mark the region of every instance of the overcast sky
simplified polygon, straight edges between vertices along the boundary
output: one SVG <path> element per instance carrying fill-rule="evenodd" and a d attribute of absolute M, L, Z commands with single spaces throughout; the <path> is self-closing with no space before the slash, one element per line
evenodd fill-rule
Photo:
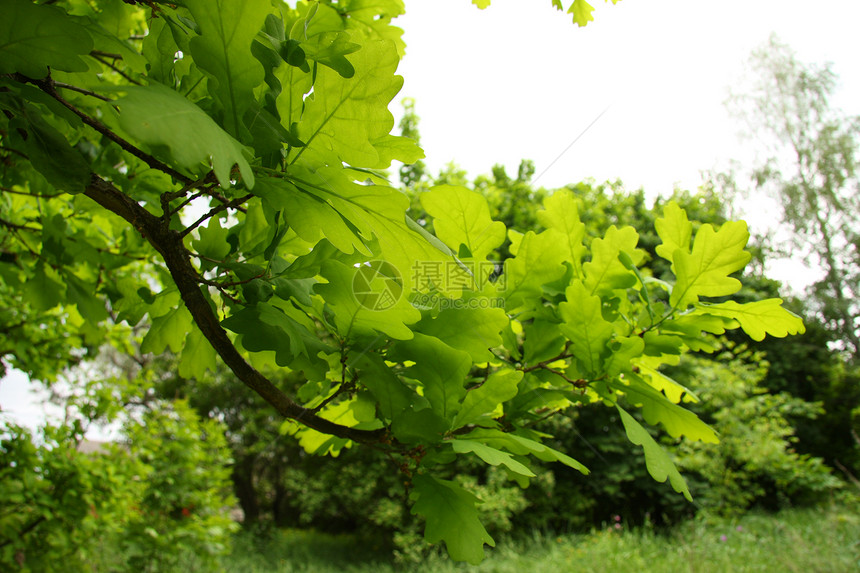
<path fill-rule="evenodd" d="M 537 184 L 550 188 L 592 177 L 599 181 L 620 178 L 630 190 L 642 187 L 651 195 L 670 193 L 675 185 L 692 190 L 701 182 L 700 171 L 725 168 L 731 159 L 750 161 L 751 146 L 742 146 L 737 137 L 740 127 L 722 107 L 730 86 L 741 80 L 750 51 L 764 44 L 773 32 L 795 49 L 802 62 L 832 62 L 841 80 L 837 103 L 847 112 L 860 113 L 860 2 L 844 0 L 624 0 L 615 5 L 595 0 L 595 20 L 586 28 L 575 27 L 568 16 L 553 9 L 550 0 L 494 0 L 491 7 L 481 12 L 467 0 L 407 0 L 407 14 L 395 22 L 404 29 L 408 53 L 398 72 L 406 78 L 402 96 L 414 97 L 428 166 L 433 172 L 453 160 L 473 176 L 489 172 L 494 163 L 503 163 L 513 176 L 522 158 L 535 160 Z M 26 380 L 16 375 L 0 383 L 0 403 L 4 414 L 33 425 L 44 415 L 25 387 Z M 791 279 L 792 267 L 781 269 L 782 280 Z M 399 118 L 399 105 L 395 102 L 392 109 Z"/>
<path fill-rule="evenodd" d="M 843 82 L 839 103 L 860 112 L 860 35 L 855 31 L 860 19 L 860 2 L 841 1 L 741 0 L 624 0 L 615 5 L 595 0 L 595 21 L 580 29 L 546 0 L 496 0 L 483 12 L 466 0 L 406 0 L 407 14 L 396 21 L 405 31 L 407 54 L 398 71 L 405 77 L 403 95 L 415 98 L 427 163 L 433 172 L 453 159 L 473 176 L 488 172 L 495 163 L 503 163 L 513 175 L 522 157 L 535 160 L 539 185 L 555 187 L 592 177 L 598 180 L 621 178 L 628 188 L 644 187 L 649 194 L 670 193 L 676 184 L 689 189 L 699 185 L 701 170 L 725 167 L 730 159 L 744 159 L 737 137 L 740 126 L 730 118 L 723 105 L 730 85 L 738 83 L 751 50 L 764 44 L 773 32 L 796 50 L 801 61 L 832 61 Z M 600 116 L 575 144 L 576 138 Z"/>

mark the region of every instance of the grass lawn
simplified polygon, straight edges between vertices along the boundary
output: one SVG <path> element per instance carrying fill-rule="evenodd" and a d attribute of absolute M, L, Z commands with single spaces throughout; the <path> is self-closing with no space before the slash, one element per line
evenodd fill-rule
<path fill-rule="evenodd" d="M 225 563 L 226 571 L 240 573 L 288 573 L 302 571 L 321 573 L 383 573 L 399 571 L 444 572 L 467 571 L 503 573 L 519 573 L 523 571 L 606 571 L 726 573 L 751 571 L 840 573 L 860 571 L 860 515 L 855 507 L 833 505 L 827 508 L 787 510 L 777 514 L 752 513 L 736 519 L 704 518 L 687 523 L 662 533 L 646 528 L 626 530 L 622 524 L 590 533 L 553 536 L 534 534 L 528 539 L 500 541 L 480 566 L 456 564 L 434 554 L 422 563 L 409 566 L 397 566 L 350 538 L 295 531 L 280 532 L 270 542 L 252 547 L 247 543 L 239 543 Z"/>

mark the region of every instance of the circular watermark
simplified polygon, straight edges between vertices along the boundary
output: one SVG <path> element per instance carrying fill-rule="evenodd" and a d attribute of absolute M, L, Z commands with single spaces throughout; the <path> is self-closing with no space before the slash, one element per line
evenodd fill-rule
<path fill-rule="evenodd" d="M 359 304 L 364 308 L 375 311 L 384 311 L 394 306 L 399 300 L 403 293 L 403 283 L 401 275 L 397 268 L 385 261 L 379 260 L 374 260 L 357 266 L 352 283 L 353 292 Z"/>

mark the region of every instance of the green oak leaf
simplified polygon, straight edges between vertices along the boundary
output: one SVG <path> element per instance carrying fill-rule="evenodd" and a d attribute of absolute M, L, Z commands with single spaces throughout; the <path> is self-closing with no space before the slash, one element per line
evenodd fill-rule
<path fill-rule="evenodd" d="M 443 309 L 436 318 L 426 317 L 413 327 L 414 331 L 438 338 L 453 348 L 467 352 L 477 364 L 494 359 L 489 349 L 499 347 L 502 343 L 501 331 L 508 323 L 508 318 L 504 310 L 499 308 L 456 308 Z"/>
<path fill-rule="evenodd" d="M 413 406 L 416 402 L 420 402 L 420 397 L 398 378 L 379 355 L 368 352 L 361 352 L 358 356 L 349 360 L 347 364 L 359 373 L 359 379 L 362 385 L 368 388 L 377 400 L 380 412 L 383 417 L 390 420 Z"/>
<path fill-rule="evenodd" d="M 680 403 L 682 400 L 686 402 L 699 402 L 698 396 L 688 388 L 656 369 L 642 363 L 637 363 L 643 377 L 650 385 L 663 394 L 672 402 L 676 404 Z"/>
<path fill-rule="evenodd" d="M 323 263 L 320 274 L 329 282 L 317 284 L 314 291 L 323 296 L 327 304 L 333 311 L 338 331 L 344 336 L 352 336 L 380 332 L 400 341 L 413 338 L 413 331 L 405 325 L 419 321 L 421 316 L 419 311 L 411 305 L 393 277 L 381 276 L 374 278 L 374 273 L 368 272 L 361 266 L 349 266 L 333 259 Z M 363 296 L 360 301 L 357 295 Z"/>
<path fill-rule="evenodd" d="M 561 234 L 563 243 L 565 247 L 565 260 L 572 264 L 573 272 L 573 277 L 579 279 L 583 278 L 582 260 L 588 249 L 582 244 L 585 237 L 585 226 L 579 218 L 577 201 L 569 190 L 563 189 L 555 192 L 544 200 L 544 209 L 537 212 L 538 219 L 545 228 L 554 230 Z"/>
<path fill-rule="evenodd" d="M 169 149 L 169 156 L 178 167 L 188 170 L 198 176 L 210 170 L 210 165 L 222 187 L 231 187 L 231 169 L 237 165 L 247 188 L 254 188 L 254 175 L 245 156 L 246 149 L 212 120 L 203 110 L 180 94 L 158 83 L 147 86 L 123 86 L 120 90 L 127 94 L 118 101 L 121 111 L 119 118 L 121 128 L 134 138 L 146 144 L 155 151 L 165 148 Z"/>
<path fill-rule="evenodd" d="M 528 365 L 533 365 L 557 356 L 562 352 L 565 342 L 558 323 L 537 319 L 523 326 L 525 339 L 523 345 L 524 354 L 523 362 Z"/>
<path fill-rule="evenodd" d="M 419 474 L 413 478 L 413 489 L 410 495 L 413 506 L 411 512 L 425 517 L 425 540 L 430 543 L 445 542 L 448 552 L 452 559 L 478 565 L 484 557 L 483 544 L 495 546 L 495 542 L 482 525 L 475 506 L 480 500 L 453 482 Z"/>
<path fill-rule="evenodd" d="M 472 258 L 478 261 L 486 260 L 488 254 L 498 247 L 504 242 L 506 230 L 503 223 L 492 220 L 487 202 L 481 194 L 461 186 L 439 185 L 420 195 L 420 201 L 426 212 L 434 218 L 433 227 L 437 237 L 453 250 L 458 250 L 461 244 L 466 246 Z"/>
<path fill-rule="evenodd" d="M 254 89 L 263 82 L 265 74 L 262 65 L 251 53 L 251 46 L 271 9 L 271 4 L 266 0 L 247 0 L 240 2 L 225 0 L 185 0 L 184 4 L 190 11 L 199 29 L 200 35 L 191 39 L 190 48 L 196 64 L 213 78 L 209 83 L 209 90 L 224 110 L 224 124 L 226 131 L 235 137 L 240 137 L 243 115 L 254 100 Z"/>
<path fill-rule="evenodd" d="M 677 335 L 690 350 L 697 351 L 714 352 L 714 346 L 701 334 L 705 332 L 718 335 L 725 333 L 727 329 L 737 328 L 737 322 L 729 318 L 707 314 L 692 313 L 664 321 L 661 326 L 661 331 L 665 334 Z"/>
<path fill-rule="evenodd" d="M 618 289 L 625 289 L 635 286 L 638 281 L 635 273 L 625 266 L 619 258 L 619 253 L 627 253 L 634 264 L 638 264 L 642 257 L 642 253 L 635 250 L 639 237 L 638 233 L 631 227 L 616 228 L 613 224 L 606 232 L 604 238 L 593 240 L 591 244 L 592 259 L 583 265 L 583 271 L 586 278 L 584 283 L 589 293 L 598 295 L 609 294 Z"/>
<path fill-rule="evenodd" d="M 30 78 L 39 79 L 46 77 L 50 68 L 70 72 L 82 72 L 88 69 L 87 63 L 80 57 L 92 52 L 94 42 L 86 29 L 76 23 L 60 9 L 50 6 L 36 4 L 28 0 L 3 0 L 3 16 L 0 20 L 0 74 L 9 74 L 20 73 Z"/>
<path fill-rule="evenodd" d="M 510 454 L 475 441 L 460 439 L 454 439 L 449 442 L 456 453 L 460 454 L 469 453 L 473 453 L 483 461 L 488 464 L 494 466 L 503 465 L 515 473 L 528 477 L 534 477 L 535 475 L 528 467 L 513 458 Z"/>
<path fill-rule="evenodd" d="M 39 261 L 36 265 L 35 270 L 32 277 L 25 283 L 26 287 L 23 292 L 23 296 L 24 300 L 31 304 L 36 311 L 45 311 L 53 308 L 65 300 L 65 289 L 62 279 L 56 271 L 52 268 Z"/>
<path fill-rule="evenodd" d="M 186 339 L 179 362 L 178 369 L 180 376 L 190 379 L 200 379 L 205 376 L 207 370 L 214 372 L 217 366 L 217 354 L 215 350 L 197 327 L 193 326 Z"/>
<path fill-rule="evenodd" d="M 82 317 L 91 323 L 97 323 L 108 318 L 108 313 L 104 302 L 96 293 L 96 285 L 83 280 L 71 272 L 66 271 L 62 273 L 64 279 L 67 287 L 67 296 L 70 302 L 76 305 L 78 311 Z"/>
<path fill-rule="evenodd" d="M 346 79 L 327 67 L 318 68 L 313 94 L 305 99 L 305 108 L 298 126 L 298 137 L 307 144 L 290 156 L 290 163 L 295 164 L 300 159 L 310 161 L 311 165 L 327 164 L 339 166 L 345 162 L 355 167 L 384 168 L 389 166 L 374 147 L 373 142 L 390 134 L 394 124 L 394 118 L 387 105 L 401 89 L 403 80 L 394 74 L 400 58 L 390 42 L 369 42 L 350 57 L 355 69 L 355 76 Z"/>
<path fill-rule="evenodd" d="M 568 9 L 568 13 L 573 14 L 573 21 L 580 27 L 586 26 L 589 22 L 594 20 L 592 13 L 595 9 L 585 0 L 575 0 Z"/>
<path fill-rule="evenodd" d="M 160 354 L 169 348 L 174 354 L 179 353 L 185 342 L 187 334 L 192 326 L 192 318 L 190 312 L 183 304 L 175 308 L 170 309 L 167 313 L 152 319 L 152 323 L 146 335 L 141 342 L 140 351 L 144 353 Z"/>
<path fill-rule="evenodd" d="M 581 281 L 574 281 L 566 292 L 567 301 L 559 304 L 559 309 L 562 320 L 561 330 L 572 343 L 571 351 L 577 359 L 581 371 L 591 377 L 596 377 L 602 374 L 605 360 L 609 350 L 609 343 L 614 331 L 613 325 L 604 319 L 601 312 L 602 303 L 600 298 L 590 294 Z"/>
<path fill-rule="evenodd" d="M 696 305 L 695 315 L 702 313 L 720 316 L 735 320 L 740 326 L 753 340 L 760 341 L 764 339 L 767 334 L 780 338 L 806 332 L 801 318 L 783 307 L 781 299 L 767 299 L 741 304 L 731 300 L 721 303 L 700 303 Z"/>
<path fill-rule="evenodd" d="M 488 414 L 492 414 L 496 407 L 517 395 L 519 382 L 523 377 L 523 371 L 504 369 L 492 372 L 481 385 L 468 391 L 456 416 L 451 428 L 455 430 L 469 424 L 480 424 L 488 420 Z"/>
<path fill-rule="evenodd" d="M 543 461 L 551 462 L 557 461 L 580 472 L 585 475 L 589 475 L 589 470 L 579 462 L 569 456 L 535 440 L 520 435 L 493 429 L 485 429 L 481 428 L 464 435 L 463 438 L 489 445 L 497 449 L 504 449 L 516 455 L 533 455 Z"/>
<path fill-rule="evenodd" d="M 562 264 L 566 255 L 564 246 L 560 242 L 556 232 L 543 232 L 539 234 L 530 231 L 524 235 L 519 243 L 515 257 L 507 259 L 504 264 L 504 273 L 497 285 L 506 302 L 506 311 L 512 312 L 523 307 L 534 307 L 542 294 L 542 286 L 559 278 L 565 273 L 566 267 Z"/>
<path fill-rule="evenodd" d="M 410 201 L 404 194 L 390 187 L 379 185 L 362 185 L 352 180 L 341 167 L 325 167 L 312 171 L 298 167 L 291 167 L 288 179 L 297 187 L 328 205 L 346 221 L 366 243 L 373 239 L 378 241 L 378 258 L 385 260 L 395 267 L 401 276 L 404 290 L 408 293 L 421 287 L 431 272 L 454 262 L 448 253 L 441 250 L 420 231 L 411 227 L 405 215 Z"/>
<path fill-rule="evenodd" d="M 419 333 L 414 333 L 412 339 L 397 343 L 390 356 L 395 357 L 401 362 L 410 361 L 415 363 L 406 370 L 405 375 L 419 382 L 423 391 L 423 395 L 428 401 L 432 410 L 449 423 L 452 422 L 466 394 L 464 385 L 465 379 L 472 365 L 472 361 L 467 353 L 450 347 L 439 339 Z"/>
<path fill-rule="evenodd" d="M 604 366 L 604 370 L 609 377 L 615 377 L 620 375 L 629 373 L 633 367 L 633 362 L 643 354 L 645 347 L 645 343 L 642 338 L 634 336 L 632 337 L 617 337 L 610 345 L 611 352 Z"/>
<path fill-rule="evenodd" d="M 686 212 L 674 201 L 670 201 L 663 210 L 663 216 L 655 221 L 655 228 L 662 243 L 656 247 L 657 254 L 672 264 L 671 269 L 675 271 L 674 259 L 676 251 L 680 250 L 685 253 L 689 253 L 693 229 L 692 223 L 688 220 Z"/>
<path fill-rule="evenodd" d="M 441 441 L 449 428 L 449 423 L 435 411 L 429 408 L 416 409 L 411 405 L 394 416 L 391 426 L 392 432 L 397 439 L 405 443 L 414 443 L 433 444 Z"/>
<path fill-rule="evenodd" d="M 698 302 L 700 296 L 725 296 L 737 292 L 741 286 L 740 280 L 727 276 L 741 269 L 749 262 L 751 255 L 744 250 L 750 235 L 744 221 L 724 223 L 718 232 L 709 224 L 703 225 L 696 235 L 692 251 L 688 253 L 679 248 L 673 255 L 677 280 L 670 297 L 670 304 L 677 309 L 685 309 L 688 305 Z"/>
<path fill-rule="evenodd" d="M 218 260 L 224 259 L 230 251 L 231 246 L 227 241 L 228 229 L 221 228 L 221 220 L 217 217 L 212 217 L 206 227 L 198 227 L 200 238 L 191 242 L 193 246 L 199 254 L 211 259 Z"/>
<path fill-rule="evenodd" d="M 653 356 L 658 357 L 666 355 L 674 355 L 679 356 L 683 350 L 683 338 L 676 336 L 652 330 L 644 333 L 642 337 L 644 344 L 644 354 L 648 356 Z"/>
<path fill-rule="evenodd" d="M 264 203 L 274 211 L 283 211 L 288 223 L 300 237 L 309 242 L 315 244 L 325 236 L 331 244 L 346 254 L 350 254 L 357 250 L 367 255 L 371 255 L 356 229 L 342 215 L 323 199 L 299 188 L 288 181 L 278 178 L 257 179 L 253 194 L 263 198 Z"/>
<path fill-rule="evenodd" d="M 611 381 L 610 386 L 626 394 L 629 402 L 637 406 L 641 406 L 644 418 L 650 424 L 655 425 L 660 422 L 671 436 L 677 438 L 683 435 L 689 439 L 709 443 L 719 443 L 716 432 L 693 413 L 679 406 L 667 397 L 655 389 L 635 374 L 630 373 L 625 376 L 624 382 L 616 381 Z"/>
<path fill-rule="evenodd" d="M 616 405 L 628 438 L 632 443 L 643 447 L 647 469 L 652 478 L 661 483 L 668 479 L 674 490 L 683 494 L 688 501 L 692 501 L 692 497 L 686 483 L 669 456 L 634 418 L 621 408 Z"/>
<path fill-rule="evenodd" d="M 55 188 L 70 193 L 82 193 L 91 180 L 90 166 L 78 150 L 72 147 L 64 136 L 54 127 L 42 118 L 35 108 L 28 106 L 24 109 L 26 121 L 16 120 L 10 121 L 11 141 L 27 155 L 33 167 Z"/>
<path fill-rule="evenodd" d="M 242 335 L 242 346 L 250 352 L 275 351 L 275 362 L 280 366 L 289 366 L 297 358 L 302 356 L 314 362 L 322 360 L 317 357 L 319 352 L 331 351 L 321 341 L 302 324 L 286 313 L 283 309 L 266 302 L 259 303 L 242 308 L 222 321 L 222 326 L 226 329 Z"/>
<path fill-rule="evenodd" d="M 307 58 L 329 67 L 344 78 L 352 78 L 355 74 L 355 69 L 345 56 L 359 50 L 361 45 L 350 41 L 350 35 L 345 32 L 331 32 L 315 34 L 300 44 Z"/>

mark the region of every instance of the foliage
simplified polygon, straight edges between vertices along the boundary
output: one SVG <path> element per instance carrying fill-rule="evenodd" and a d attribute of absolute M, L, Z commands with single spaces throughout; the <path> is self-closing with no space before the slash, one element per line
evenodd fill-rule
<path fill-rule="evenodd" d="M 572 0 L 566 12 L 573 15 L 573 22 L 582 27 L 586 26 L 589 22 L 594 20 L 592 13 L 595 9 L 585 0 Z M 488 7 L 492 0 L 472 0 L 472 3 L 481 9 Z M 560 11 L 564 11 L 564 3 L 560 0 L 552 0 L 552 5 Z M 619 0 L 612 0 L 612 4 L 616 4 Z"/>
<path fill-rule="evenodd" d="M 700 359 L 687 364 L 696 381 L 696 393 L 701 399 L 697 412 L 703 419 L 711 421 L 721 437 L 720 447 L 706 449 L 690 444 L 679 444 L 677 453 L 680 466 L 687 471 L 699 474 L 708 485 L 701 489 L 699 501 L 706 508 L 725 513 L 739 513 L 756 504 L 771 508 L 818 500 L 841 485 L 819 458 L 798 454 L 793 450 L 796 439 L 790 420 L 813 418 L 822 413 L 819 405 L 803 401 L 786 393 L 770 394 L 759 386 L 765 369 L 755 370 L 727 352 L 727 361 L 705 361 Z"/>
<path fill-rule="evenodd" d="M 734 99 L 737 112 L 746 118 L 753 132 L 763 134 L 772 151 L 766 161 L 756 167 L 754 177 L 757 188 L 766 190 L 777 198 L 782 209 L 782 220 L 790 231 L 790 250 L 782 253 L 786 256 L 811 258 L 821 269 L 823 276 L 810 287 L 809 299 L 828 329 L 836 334 L 840 345 L 856 361 L 860 356 L 860 290 L 860 235 L 860 197 L 857 177 L 860 118 L 847 116 L 832 107 L 830 100 L 836 87 L 836 76 L 829 65 L 819 66 L 798 62 L 792 50 L 772 37 L 770 43 L 754 53 L 750 60 L 754 80 L 748 91 L 737 94 Z"/>
<path fill-rule="evenodd" d="M 630 411 L 674 437 L 716 443 L 716 433 L 680 403 L 687 391 L 657 370 L 690 350 L 712 350 L 711 335 L 739 328 L 754 339 L 803 332 L 803 323 L 776 299 L 739 304 L 723 299 L 742 288 L 735 275 L 750 259 L 744 222 L 695 227 L 679 204 L 670 201 L 655 222 L 659 255 L 670 269 L 660 280 L 643 273 L 638 231 L 614 226 L 587 243 L 573 194 L 562 190 L 546 197 L 537 216 L 543 230 L 514 230 L 491 218 L 485 197 L 462 186 L 436 186 L 421 196 L 421 205 L 432 217 L 435 235 L 406 216 L 409 199 L 388 185 L 381 172 L 395 159 L 409 164 L 423 156 L 414 141 L 390 134 L 394 121 L 387 107 L 403 83 L 395 73 L 404 45 L 390 19 L 403 12 L 402 2 L 220 2 L 78 4 L 71 0 L 39 5 L 23 0 L 7 0 L 10 16 L 0 28 L 0 140 L 3 198 L 4 288 L 31 290 L 44 311 L 75 319 L 93 335 L 118 323 L 149 325 L 139 349 L 145 353 L 178 352 L 184 377 L 203 380 L 218 359 L 283 418 L 282 432 L 293 435 L 308 453 L 337 455 L 357 443 L 370 444 L 395 458 L 410 488 L 411 511 L 425 520 L 424 539 L 445 543 L 452 558 L 477 563 L 493 540 L 479 517 L 478 498 L 445 475 L 452 460 L 463 459 L 501 470 L 517 484 L 528 484 L 535 462 L 558 462 L 585 474 L 589 470 L 530 427 L 545 415 L 580 404 L 615 407 L 631 441 L 644 447 L 648 472 L 690 499 L 689 487 L 658 443 Z M 155 514 L 168 514 L 189 500 L 152 497 Z M 489 256 L 508 236 L 510 257 L 500 266 Z M 284 370 L 305 381 L 298 389 L 279 385 Z M 201 460 L 191 451 L 182 463 Z"/>
<path fill-rule="evenodd" d="M 625 519 L 611 518 L 600 527 L 585 533 L 533 534 L 503 541 L 481 565 L 469 570 L 502 573 L 514 573 L 533 567 L 543 570 L 600 570 L 607 566 L 647 572 L 701 572 L 786 570 L 849 571 L 856 568 L 860 554 L 855 542 L 860 529 L 855 501 L 840 499 L 824 507 L 786 510 L 776 514 L 753 512 L 734 518 L 710 517 L 690 521 L 669 530 L 646 527 L 631 528 Z M 296 531 L 284 531 L 272 538 L 251 540 L 244 536 L 236 542 L 238 550 L 224 561 L 224 571 L 240 573 L 291 573 L 300 571 L 365 573 L 397 571 L 446 572 L 462 571 L 463 567 L 435 555 L 416 565 L 405 567 L 387 562 L 351 537 Z"/>
<path fill-rule="evenodd" d="M 0 446 L 0 501 L 0 564 L 7 571 L 58 571 L 83 570 L 87 551 L 80 551 L 98 531 L 97 516 L 111 507 L 111 498 L 118 481 L 110 468 L 99 459 L 81 455 L 75 450 L 79 436 L 71 427 L 45 427 L 42 445 L 35 445 L 28 430 L 18 426 L 3 424 Z"/>
<path fill-rule="evenodd" d="M 140 422 L 128 422 L 126 430 L 130 440 L 125 448 L 103 446 L 101 450 L 89 451 L 82 447 L 82 423 L 44 427 L 41 443 L 36 443 L 26 429 L 4 424 L 0 465 L 2 473 L 0 502 L 0 563 L 7 571 L 73 571 L 130 569 L 144 571 L 173 571 L 183 554 L 194 553 L 196 561 L 214 566 L 217 557 L 226 550 L 234 526 L 228 511 L 234 500 L 223 489 L 229 486 L 223 433 L 214 421 L 201 421 L 182 402 L 149 411 Z"/>
<path fill-rule="evenodd" d="M 116 541 L 130 569 L 142 571 L 176 571 L 178 557 L 187 552 L 196 555 L 198 560 L 210 567 L 215 566 L 217 556 L 228 551 L 229 534 L 236 528 L 229 513 L 236 500 L 229 493 L 230 457 L 223 431 L 215 420 L 200 420 L 184 402 L 178 401 L 167 407 L 147 410 L 140 423 L 132 423 L 126 429 L 129 453 L 142 467 L 135 477 L 139 484 L 134 495 L 136 501 L 128 515 L 121 519 L 124 526 L 120 537 Z"/>

